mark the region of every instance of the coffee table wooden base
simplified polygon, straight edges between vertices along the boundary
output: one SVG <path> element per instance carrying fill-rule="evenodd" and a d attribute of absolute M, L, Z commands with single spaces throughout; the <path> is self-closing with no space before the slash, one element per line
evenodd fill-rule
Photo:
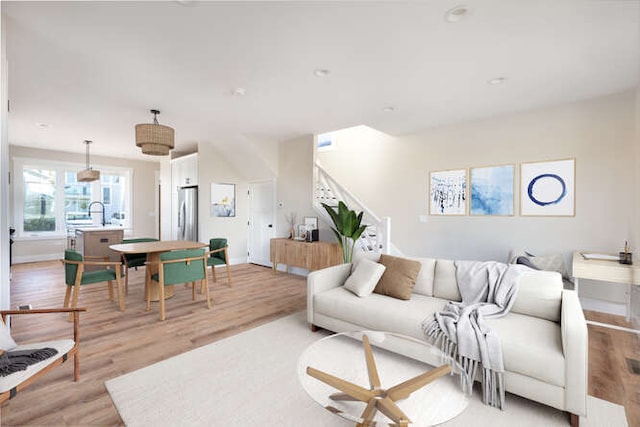
<path fill-rule="evenodd" d="M 379 411 L 393 421 L 395 426 L 406 427 L 411 421 L 407 415 L 399 408 L 396 402 L 407 398 L 415 391 L 420 389 L 435 380 L 451 372 L 451 366 L 446 364 L 387 389 L 382 388 L 375 361 L 369 339 L 366 335 L 362 336 L 370 387 L 367 389 L 309 366 L 305 369 L 307 374 L 341 391 L 330 396 L 331 400 L 342 401 L 360 401 L 367 404 L 361 416 L 362 422 L 356 424 L 356 427 L 371 426 L 376 412 Z M 341 412 L 336 408 L 326 407 L 333 412 Z"/>

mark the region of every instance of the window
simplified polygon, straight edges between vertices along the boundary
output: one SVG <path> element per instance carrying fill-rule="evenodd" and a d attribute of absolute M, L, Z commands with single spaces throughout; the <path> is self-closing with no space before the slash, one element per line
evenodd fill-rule
<path fill-rule="evenodd" d="M 14 223 L 18 224 L 17 231 L 20 236 L 62 235 L 70 228 L 81 226 L 102 224 L 101 206 L 93 205 L 91 214 L 88 207 L 92 201 L 100 201 L 104 206 L 104 218 L 106 225 L 115 225 L 130 228 L 131 184 L 131 169 L 100 166 L 95 168 L 101 170 L 101 180 L 87 183 L 77 181 L 76 172 L 84 167 L 80 164 L 68 164 L 40 159 L 27 159 L 15 158 L 14 163 L 14 174 L 22 179 L 16 179 L 14 192 L 15 202 Z"/>
<path fill-rule="evenodd" d="M 56 188 L 56 175 L 55 170 L 40 169 L 32 168 L 23 168 L 24 192 L 23 230 L 26 232 L 40 232 L 55 231 L 56 227 L 56 214 L 55 210 Z"/>

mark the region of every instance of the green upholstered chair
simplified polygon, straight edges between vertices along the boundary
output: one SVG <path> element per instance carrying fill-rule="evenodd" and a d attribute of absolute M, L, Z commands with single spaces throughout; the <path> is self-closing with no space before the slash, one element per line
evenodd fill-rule
<path fill-rule="evenodd" d="M 209 244 L 209 250 L 207 253 L 207 266 L 211 267 L 212 274 L 214 283 L 216 280 L 215 267 L 219 265 L 225 265 L 229 287 L 231 284 L 231 278 L 229 264 L 228 248 L 227 239 L 223 238 L 211 238 Z"/>
<path fill-rule="evenodd" d="M 211 308 L 210 301 L 209 289 L 207 281 L 205 249 L 192 249 L 190 250 L 180 250 L 161 253 L 158 265 L 158 273 L 151 275 L 151 283 L 148 285 L 158 284 L 160 320 L 165 320 L 165 297 L 164 286 L 186 283 L 190 283 L 192 290 L 192 297 L 195 302 L 196 298 L 196 282 L 200 282 L 201 286 L 205 291 L 207 304 L 207 308 Z M 151 292 L 148 289 L 145 293 L 146 297 L 146 310 L 150 310 L 150 296 Z"/>
<path fill-rule="evenodd" d="M 147 253 L 132 253 L 128 254 L 122 253 L 121 256 L 124 267 L 125 281 L 125 295 L 128 295 L 128 272 L 130 268 L 134 268 L 137 270 L 138 267 L 144 266 L 147 259 Z M 159 240 L 155 238 L 132 238 L 130 239 L 123 239 L 121 243 L 123 244 L 130 243 L 135 243 L 154 242 Z"/>
<path fill-rule="evenodd" d="M 67 308 L 71 307 L 76 309 L 81 286 L 90 284 L 108 282 L 109 300 L 114 302 L 113 283 L 114 279 L 117 285 L 118 301 L 120 311 L 125 311 L 125 302 L 123 292 L 121 279 L 122 273 L 122 263 L 109 261 L 108 258 L 100 257 L 84 257 L 79 253 L 71 249 L 67 249 L 63 260 L 65 271 L 65 283 L 67 287 L 65 295 L 63 307 Z M 103 268 L 95 271 L 85 271 L 85 266 L 99 266 Z M 98 259 L 102 261 L 95 261 Z"/>

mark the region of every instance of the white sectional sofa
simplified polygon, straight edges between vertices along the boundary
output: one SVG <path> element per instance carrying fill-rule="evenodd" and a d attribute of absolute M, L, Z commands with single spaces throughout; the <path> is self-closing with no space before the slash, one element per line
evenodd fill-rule
<path fill-rule="evenodd" d="M 504 317 L 487 320 L 490 327 L 499 333 L 502 344 L 507 391 L 570 413 L 571 423 L 577 425 L 580 415 L 586 415 L 588 339 L 586 321 L 575 291 L 564 290 L 560 273 L 532 270 L 521 276 L 517 296 L 510 312 Z M 409 301 L 374 293 L 365 297 L 359 297 L 343 287 L 352 270 L 352 264 L 344 264 L 309 273 L 307 303 L 308 321 L 314 330 L 319 327 L 336 332 L 363 330 L 375 330 L 388 331 L 426 340 L 421 324 L 424 319 L 441 310 L 448 300 L 461 301 L 457 284 L 454 262 L 450 260 L 414 258 L 422 264 Z M 377 261 L 380 254 L 367 254 L 367 258 Z"/>

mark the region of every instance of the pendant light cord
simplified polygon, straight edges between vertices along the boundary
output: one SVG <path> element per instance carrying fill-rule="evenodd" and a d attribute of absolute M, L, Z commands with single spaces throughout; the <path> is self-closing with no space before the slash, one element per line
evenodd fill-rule
<path fill-rule="evenodd" d="M 86 169 L 90 169 L 90 164 L 89 159 L 90 161 L 89 150 L 89 145 L 93 142 L 89 140 L 85 140 L 84 142 L 86 146 Z"/>

